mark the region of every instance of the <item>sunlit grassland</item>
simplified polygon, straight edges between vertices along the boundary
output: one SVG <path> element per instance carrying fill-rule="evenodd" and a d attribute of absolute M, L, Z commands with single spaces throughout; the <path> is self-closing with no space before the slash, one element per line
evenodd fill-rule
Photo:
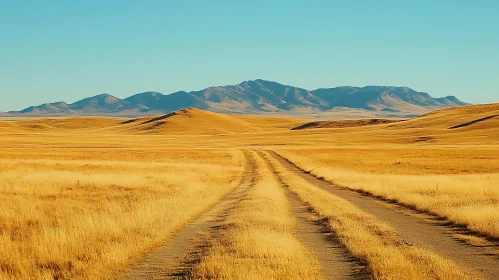
<path fill-rule="evenodd" d="M 128 120 L 96 117 L 60 119 L 34 119 L 18 123 L 0 122 L 0 279 L 60 279 L 69 278 L 104 279 L 112 277 L 118 270 L 125 269 L 147 251 L 164 242 L 178 229 L 236 187 L 242 176 L 244 161 L 241 149 L 274 150 L 307 171 L 340 185 L 396 200 L 439 215 L 493 237 L 499 237 L 499 132 L 496 119 L 457 129 L 448 128 L 492 114 L 488 107 L 476 113 L 451 109 L 404 122 L 377 126 L 328 129 L 290 130 L 308 121 L 296 119 L 238 116 L 223 117 L 196 110 L 178 116 L 179 120 L 159 120 L 155 131 Z M 215 239 L 212 249 L 195 271 L 207 279 L 223 275 L 242 278 L 244 268 L 253 276 L 258 276 L 249 260 L 254 259 L 264 276 L 271 274 L 270 265 L 279 276 L 313 278 L 318 275 L 313 260 L 290 233 L 294 223 L 278 185 L 260 161 L 261 174 L 255 186 L 225 223 L 230 228 Z M 325 218 L 337 219 L 328 226 L 342 234 L 342 239 L 356 255 L 369 261 L 376 277 L 414 277 L 418 272 L 433 277 L 451 277 L 452 264 L 441 262 L 428 252 L 393 246 L 395 232 L 384 224 L 358 212 L 343 202 L 290 178 L 289 183 Z M 470 244 L 483 244 L 484 240 L 475 236 L 462 236 Z M 419 256 L 433 264 L 427 268 L 417 267 Z M 394 259 L 393 263 L 383 263 L 383 259 Z"/>
<path fill-rule="evenodd" d="M 70 149 L 9 149 L 0 155 L 0 279 L 66 279 L 70 278 L 101 279 L 112 277 L 112 272 L 125 267 L 145 251 L 163 241 L 186 222 L 200 213 L 237 185 L 242 175 L 244 160 L 242 153 L 236 150 L 117 150 L 74 148 Z"/>

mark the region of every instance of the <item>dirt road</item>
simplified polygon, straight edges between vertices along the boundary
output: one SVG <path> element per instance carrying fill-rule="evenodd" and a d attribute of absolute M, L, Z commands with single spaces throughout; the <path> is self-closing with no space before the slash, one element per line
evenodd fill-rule
<path fill-rule="evenodd" d="M 498 249 L 498 245 L 483 247 L 472 246 L 456 240 L 452 235 L 451 229 L 443 225 L 443 223 L 432 217 L 411 210 L 401 206 L 396 206 L 371 197 L 365 196 L 358 193 L 327 182 L 303 171 L 284 158 L 274 152 L 268 151 L 272 156 L 279 161 L 280 164 L 309 182 L 314 185 L 337 196 L 349 201 L 364 211 L 373 215 L 381 221 L 386 222 L 396 229 L 404 239 L 408 241 L 429 249 L 445 258 L 450 259 L 469 270 L 483 276 L 488 279 L 499 279 L 499 258 L 491 252 Z"/>
<path fill-rule="evenodd" d="M 271 169 L 276 177 L 286 189 L 286 193 L 290 206 L 290 211 L 296 219 L 296 227 L 295 232 L 301 243 L 305 245 L 317 258 L 320 264 L 323 276 L 329 279 L 369 279 L 365 266 L 360 264 L 358 259 L 354 258 L 344 246 L 339 242 L 338 238 L 331 234 L 329 230 L 324 226 L 320 224 L 320 220 L 319 216 L 311 211 L 307 205 L 288 189 L 286 184 L 281 179 L 270 164 L 267 161 L 267 168 Z M 261 152 L 257 152 L 260 157 L 265 158 Z"/>

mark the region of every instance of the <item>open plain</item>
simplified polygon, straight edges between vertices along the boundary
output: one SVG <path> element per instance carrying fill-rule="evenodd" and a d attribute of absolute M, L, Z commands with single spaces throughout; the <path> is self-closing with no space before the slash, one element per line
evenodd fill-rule
<path fill-rule="evenodd" d="M 319 126 L 297 118 L 228 115 L 187 108 L 168 115 L 130 119 L 94 117 L 13 119 L 0 120 L 0 279 L 174 279 L 181 278 L 216 279 L 499 279 L 499 103 L 444 109 L 413 119 L 397 121 L 371 120 L 321 122 Z"/>

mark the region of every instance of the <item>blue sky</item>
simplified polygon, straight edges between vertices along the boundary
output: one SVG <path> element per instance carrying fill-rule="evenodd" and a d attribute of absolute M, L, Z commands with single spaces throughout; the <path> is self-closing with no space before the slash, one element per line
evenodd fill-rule
<path fill-rule="evenodd" d="M 394 0 L 390 1 L 270 1 L 196 1 L 192 0 L 174 1 L 57 1 L 14 1 L 0 0 L 0 111 L 19 109 L 32 105 L 63 100 L 69 102 L 101 93 L 107 93 L 123 98 L 139 92 L 152 90 L 167 93 L 179 90 L 198 90 L 214 85 L 236 84 L 242 81 L 260 78 L 310 89 L 348 85 L 354 86 L 381 85 L 407 86 L 437 97 L 455 95 L 466 102 L 481 103 L 499 101 L 499 1 L 415 1 Z"/>

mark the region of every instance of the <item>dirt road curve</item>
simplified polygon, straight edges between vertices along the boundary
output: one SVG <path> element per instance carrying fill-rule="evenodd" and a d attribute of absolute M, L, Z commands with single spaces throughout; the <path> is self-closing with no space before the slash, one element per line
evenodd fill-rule
<path fill-rule="evenodd" d="M 209 231 L 212 224 L 229 208 L 234 204 L 245 190 L 252 184 L 254 176 L 253 172 L 254 168 L 254 164 L 252 158 L 245 152 L 247 160 L 247 169 L 244 177 L 239 187 L 221 199 L 221 201 L 194 220 L 190 222 L 175 234 L 166 244 L 156 249 L 147 255 L 130 269 L 117 277 L 117 279 L 134 280 L 161 279 L 175 279 L 184 278 L 189 268 L 185 266 L 185 255 L 191 249 L 195 241 L 203 234 Z"/>
<path fill-rule="evenodd" d="M 376 199 L 362 195 L 356 192 L 340 187 L 319 179 L 312 175 L 304 172 L 284 158 L 273 152 L 268 152 L 281 164 L 288 169 L 316 186 L 333 194 L 349 201 L 366 212 L 375 216 L 380 220 L 387 222 L 397 230 L 403 238 L 410 242 L 426 247 L 441 256 L 454 261 L 458 264 L 488 279 L 499 279 L 499 258 L 495 255 L 491 254 L 492 250 L 497 249 L 497 245 L 490 247 L 477 247 L 462 243 L 455 239 L 450 233 L 450 229 L 443 226 L 441 222 L 432 217 L 420 214 L 400 206 L 398 207 Z"/>

